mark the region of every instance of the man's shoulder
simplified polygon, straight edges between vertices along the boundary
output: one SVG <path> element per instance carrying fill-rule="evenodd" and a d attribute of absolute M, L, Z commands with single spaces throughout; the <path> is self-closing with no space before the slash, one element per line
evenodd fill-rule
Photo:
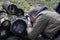
<path fill-rule="evenodd" d="M 56 17 L 60 16 L 57 12 L 53 11 L 46 10 L 41 12 L 36 16 L 42 15 L 40 14 L 47 16 L 53 17 L 58 16 Z"/>
<path fill-rule="evenodd" d="M 54 11 L 53 11 L 46 10 L 41 12 L 37 15 L 43 14 L 44 15 L 48 15 L 53 14 L 54 15 L 58 15 L 58 13 Z"/>
<path fill-rule="evenodd" d="M 44 16 L 46 16 L 51 19 L 55 19 L 60 21 L 60 16 L 57 12 L 53 11 L 46 10 L 44 11 L 43 11 L 36 16 L 38 16 L 42 14 Z"/>

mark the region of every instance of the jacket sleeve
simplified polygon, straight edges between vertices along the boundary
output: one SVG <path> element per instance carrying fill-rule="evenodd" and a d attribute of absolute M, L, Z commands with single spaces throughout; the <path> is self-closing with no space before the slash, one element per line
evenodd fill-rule
<path fill-rule="evenodd" d="M 33 25 L 33 29 L 28 35 L 31 40 L 35 40 L 35 39 L 45 28 L 49 20 L 47 16 L 43 15 L 40 15 L 35 21 Z"/>

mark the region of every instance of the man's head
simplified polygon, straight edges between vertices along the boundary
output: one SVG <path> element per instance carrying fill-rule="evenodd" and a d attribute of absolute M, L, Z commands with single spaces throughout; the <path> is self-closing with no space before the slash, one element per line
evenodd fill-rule
<path fill-rule="evenodd" d="M 36 9 L 34 9 L 30 11 L 29 14 L 29 15 L 31 22 L 35 22 L 34 21 L 38 13 L 38 10 Z"/>
<path fill-rule="evenodd" d="M 45 10 L 48 10 L 48 8 L 44 6 L 40 8 L 36 8 L 30 11 L 29 14 L 29 15 L 31 22 L 35 22 L 33 21 L 35 20 L 37 15 L 41 12 Z"/>

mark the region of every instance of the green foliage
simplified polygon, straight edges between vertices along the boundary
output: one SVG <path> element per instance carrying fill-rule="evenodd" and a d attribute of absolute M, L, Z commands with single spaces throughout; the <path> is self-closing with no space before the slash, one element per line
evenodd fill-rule
<path fill-rule="evenodd" d="M 28 1 L 28 3 L 30 3 L 30 5 L 40 4 L 40 6 L 46 6 L 50 9 L 48 10 L 52 10 L 56 7 L 55 6 L 59 0 L 36 0 L 32 1 Z"/>
<path fill-rule="evenodd" d="M 46 6 L 50 9 L 48 10 L 52 10 L 56 7 L 55 6 L 59 0 L 15 0 L 12 2 L 18 6 L 18 8 L 21 8 L 25 10 L 26 11 L 28 11 L 31 6 L 35 6 L 35 5 L 39 4 L 39 6 Z M 0 3 L 5 1 L 7 0 L 0 0 Z M 11 2 L 13 1 L 11 0 L 10 0 Z"/>

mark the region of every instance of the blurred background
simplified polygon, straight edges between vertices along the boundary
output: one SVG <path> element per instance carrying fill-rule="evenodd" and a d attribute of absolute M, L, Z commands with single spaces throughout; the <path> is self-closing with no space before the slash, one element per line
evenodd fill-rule
<path fill-rule="evenodd" d="M 52 10 L 53 12 L 53 10 L 57 4 L 60 0 L 0 0 L 0 9 L 2 9 L 2 6 L 1 6 L 4 1 L 10 1 L 16 5 L 19 7 L 17 8 L 21 8 L 26 12 L 24 13 L 28 12 L 31 7 L 39 7 L 46 6 L 50 9 L 48 10 Z"/>

